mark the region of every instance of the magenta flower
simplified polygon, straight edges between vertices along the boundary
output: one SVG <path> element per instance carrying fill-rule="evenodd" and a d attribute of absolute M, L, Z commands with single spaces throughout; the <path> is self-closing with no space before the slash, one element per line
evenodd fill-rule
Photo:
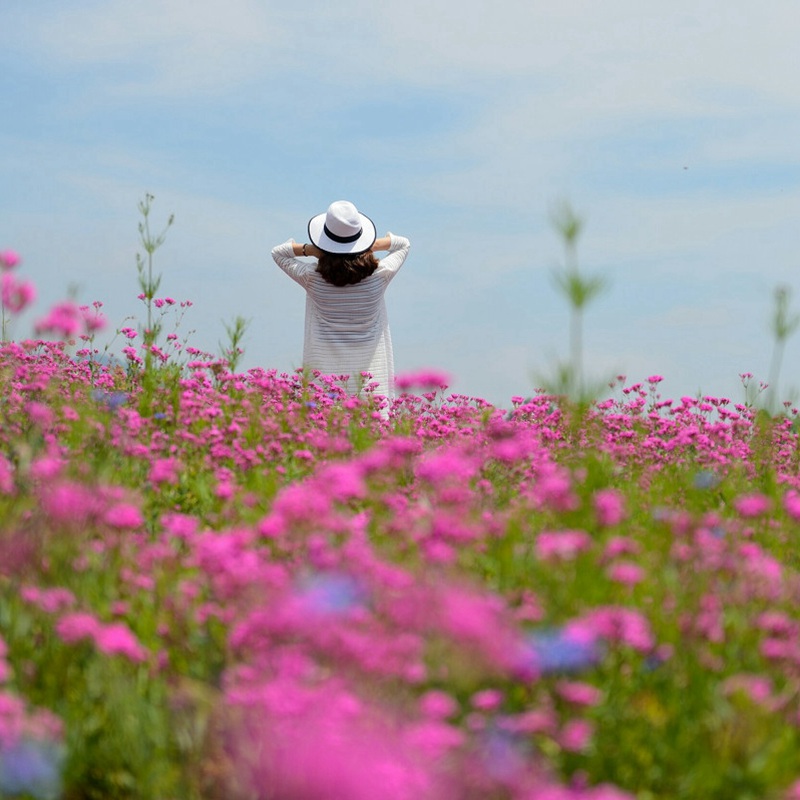
<path fill-rule="evenodd" d="M 180 465 L 177 459 L 171 457 L 169 458 L 155 459 L 152 463 L 149 475 L 149 480 L 156 485 L 164 483 L 173 484 L 177 483 Z"/>
<path fill-rule="evenodd" d="M 71 591 L 62 587 L 57 587 L 41 589 L 35 586 L 23 586 L 20 590 L 20 597 L 26 602 L 36 606 L 46 613 L 52 614 L 61 612 L 75 604 L 75 597 Z"/>
<path fill-rule="evenodd" d="M 740 692 L 747 696 L 755 703 L 771 710 L 773 698 L 773 685 L 770 677 L 754 674 L 741 673 L 730 676 L 722 685 L 723 694 L 730 695 Z"/>
<path fill-rule="evenodd" d="M 134 662 L 143 662 L 146 658 L 147 652 L 140 644 L 128 627 L 122 623 L 113 623 L 100 627 L 94 634 L 95 643 L 99 651 L 108 655 L 121 655 Z"/>
<path fill-rule="evenodd" d="M 130 363 L 141 364 L 143 360 L 138 356 L 136 348 L 131 346 L 127 346 L 122 348 L 122 352 Z"/>
<path fill-rule="evenodd" d="M 771 501 L 767 496 L 759 493 L 742 494 L 734 500 L 734 506 L 738 513 L 745 518 L 753 518 L 758 517 L 764 514 L 770 509 Z"/>
<path fill-rule="evenodd" d="M 101 627 L 101 623 L 91 614 L 83 612 L 75 612 L 63 615 L 56 624 L 56 633 L 66 644 L 71 644 L 84 639 L 93 639 Z"/>
<path fill-rule="evenodd" d="M 604 558 L 610 560 L 624 554 L 637 554 L 640 549 L 639 543 L 630 537 L 620 536 L 615 536 L 608 540 L 604 552 Z"/>
<path fill-rule="evenodd" d="M 11 312 L 18 313 L 22 311 L 34 301 L 36 297 L 36 291 L 33 283 L 22 281 L 16 281 L 13 275 L 7 272 L 2 274 L 1 295 L 3 306 Z"/>
<path fill-rule="evenodd" d="M 8 495 L 12 494 L 15 488 L 14 469 L 9 461 L 2 455 L 0 455 L 0 493 Z"/>
<path fill-rule="evenodd" d="M 107 525 L 114 528 L 121 529 L 129 529 L 133 530 L 141 528 L 144 524 L 144 519 L 138 507 L 129 503 L 120 503 L 111 507 L 106 513 L 104 519 Z"/>
<path fill-rule="evenodd" d="M 800 521 L 800 494 L 794 490 L 789 490 L 784 496 L 783 501 L 783 505 L 786 512 L 793 520 Z"/>
<path fill-rule="evenodd" d="M 579 752 L 587 748 L 591 740 L 594 731 L 592 723 L 587 720 L 574 719 L 567 722 L 563 727 L 558 736 L 559 743 L 563 749 L 572 752 Z"/>
<path fill-rule="evenodd" d="M 436 389 L 445 389 L 450 385 L 451 381 L 450 376 L 443 372 L 432 370 L 419 370 L 421 371 L 405 373 L 395 377 L 395 385 L 399 390 L 404 391 L 414 388 L 431 390 Z"/>
<path fill-rule="evenodd" d="M 318 478 L 321 489 L 333 499 L 339 502 L 346 502 L 350 500 L 366 497 L 366 489 L 359 464 L 335 462 L 327 465 L 319 472 Z"/>
<path fill-rule="evenodd" d="M 41 499 L 43 507 L 47 514 L 59 522 L 80 525 L 84 524 L 96 513 L 98 505 L 98 499 L 95 493 L 89 488 L 81 484 L 60 481 L 55 484 L 47 486 L 42 492 Z"/>
<path fill-rule="evenodd" d="M 577 706 L 593 706 L 598 704 L 602 696 L 602 692 L 592 685 L 579 681 L 572 681 L 562 680 L 557 683 L 555 688 L 558 695 L 565 700 L 570 703 Z"/>
<path fill-rule="evenodd" d="M 583 617 L 583 622 L 598 635 L 611 642 L 618 642 L 641 652 L 650 653 L 656 645 L 648 620 L 637 610 L 614 606 L 601 606 L 593 609 Z"/>
<path fill-rule="evenodd" d="M 599 525 L 605 527 L 609 527 L 619 524 L 625 517 L 625 510 L 624 499 L 619 491 L 612 489 L 606 489 L 596 492 L 593 499 L 596 517 Z"/>
<path fill-rule="evenodd" d="M 483 711 L 493 711 L 500 707 L 503 699 L 503 695 L 501 691 L 494 689 L 486 689 L 475 693 L 471 699 L 471 703 L 474 708 Z"/>
<path fill-rule="evenodd" d="M 440 690 L 430 690 L 420 697 L 420 710 L 427 718 L 441 720 L 454 716 L 458 711 L 459 707 L 457 701 L 449 694 Z"/>
<path fill-rule="evenodd" d="M 455 449 L 439 450 L 425 457 L 417 463 L 417 476 L 433 484 L 452 481 L 464 484 L 477 474 L 479 465 L 475 458 L 467 455 Z"/>
<path fill-rule="evenodd" d="M 534 546 L 537 558 L 541 561 L 566 560 L 572 560 L 580 553 L 590 547 L 592 539 L 587 532 L 579 530 L 567 530 L 563 531 L 543 532 L 538 535 Z"/>
<path fill-rule="evenodd" d="M 635 563 L 629 562 L 618 562 L 610 566 L 608 571 L 608 575 L 611 580 L 628 586 L 632 586 L 642 582 L 645 577 L 645 573 L 643 569 Z"/>
<path fill-rule="evenodd" d="M 80 310 L 86 332 L 90 334 L 97 332 L 103 329 L 107 326 L 107 320 L 105 316 L 96 309 L 93 314 L 88 307 L 81 307 Z"/>
<path fill-rule="evenodd" d="M 0 253 L 0 268 L 5 269 L 10 269 L 19 264 L 21 260 L 18 254 L 12 250 L 6 250 L 1 252 Z"/>
<path fill-rule="evenodd" d="M 30 466 L 30 476 L 35 479 L 45 481 L 51 480 L 59 475 L 65 466 L 65 462 L 61 459 L 55 456 L 44 455 L 34 461 Z"/>
<path fill-rule="evenodd" d="M 78 305 L 71 301 L 64 301 L 53 306 L 47 315 L 36 322 L 33 328 L 38 335 L 50 332 L 60 335 L 67 339 L 75 336 L 83 329 L 83 318 Z"/>

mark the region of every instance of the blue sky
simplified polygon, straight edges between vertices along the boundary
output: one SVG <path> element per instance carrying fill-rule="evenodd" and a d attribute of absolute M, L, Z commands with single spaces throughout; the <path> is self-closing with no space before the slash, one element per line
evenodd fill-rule
<path fill-rule="evenodd" d="M 409 259 L 387 295 L 398 371 L 434 366 L 454 375 L 453 389 L 506 405 L 513 394 L 527 394 L 568 352 L 568 312 L 551 279 L 562 249 L 548 219 L 553 204 L 565 198 L 587 219 L 578 250 L 582 270 L 607 277 L 609 288 L 585 313 L 586 372 L 595 381 L 622 372 L 631 382 L 662 373 L 665 397 L 702 392 L 742 400 L 741 371 L 766 381 L 772 345 L 769 326 L 774 287 L 789 284 L 800 309 L 800 88 L 797 49 L 800 8 L 795 0 L 704 2 L 643 3 L 639 0 L 485 1 L 354 0 L 283 3 L 255 0 L 6 0 L 0 6 L 0 249 L 15 248 L 23 257 L 22 273 L 40 289 L 36 310 L 20 321 L 18 334 L 72 287 L 81 301 L 102 300 L 113 327 L 140 313 L 135 267 L 139 200 L 151 192 L 156 228 L 173 212 L 176 220 L 156 261 L 164 294 L 195 303 L 181 324 L 196 346 L 216 351 L 227 321 L 239 314 L 250 320 L 244 365 L 291 370 L 301 364 L 303 293 L 274 267 L 269 249 L 289 237 L 305 240 L 307 219 L 336 199 L 351 199 L 385 231 L 407 235 L 413 243 Z M 781 393 L 800 386 L 800 332 L 787 344 Z"/>

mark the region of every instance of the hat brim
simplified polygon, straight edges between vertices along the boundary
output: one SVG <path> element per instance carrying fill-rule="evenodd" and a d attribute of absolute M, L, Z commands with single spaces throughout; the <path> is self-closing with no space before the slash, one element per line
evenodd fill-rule
<path fill-rule="evenodd" d="M 362 231 L 358 239 L 351 242 L 339 242 L 330 238 L 325 232 L 326 213 L 318 214 L 310 220 L 308 226 L 309 237 L 312 243 L 323 252 L 335 254 L 349 254 L 356 255 L 368 251 L 376 241 L 376 227 L 370 218 L 359 212 Z"/>

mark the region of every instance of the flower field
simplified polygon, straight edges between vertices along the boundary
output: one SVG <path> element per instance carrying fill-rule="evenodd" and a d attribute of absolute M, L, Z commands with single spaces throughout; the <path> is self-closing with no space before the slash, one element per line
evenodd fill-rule
<path fill-rule="evenodd" d="M 37 330 L 45 338 L 0 344 L 0 796 L 47 798 L 229 798 L 233 800 L 564 800 L 800 798 L 800 453 L 791 415 L 773 418 L 725 398 L 661 398 L 658 377 L 616 389 L 614 398 L 582 407 L 545 394 L 511 400 L 508 410 L 446 391 L 437 372 L 401 377 L 399 400 L 347 396 L 336 378 L 259 369 L 236 373 L 204 354 L 182 364 L 140 347 L 131 328 L 125 365 L 95 360 L 90 342 L 100 312 L 64 307 Z M 81 355 L 59 339 L 84 338 Z"/>

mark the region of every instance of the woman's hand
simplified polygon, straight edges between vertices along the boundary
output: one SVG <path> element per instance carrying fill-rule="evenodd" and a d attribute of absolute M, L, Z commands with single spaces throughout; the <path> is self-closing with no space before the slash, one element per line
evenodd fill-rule
<path fill-rule="evenodd" d="M 296 258 L 302 256 L 319 258 L 322 253 L 315 245 L 307 243 L 306 244 L 293 242 L 293 254 Z"/>
<path fill-rule="evenodd" d="M 391 245 L 391 237 L 388 233 L 386 236 L 376 239 L 375 243 L 371 246 L 371 251 L 378 251 L 389 250 Z"/>

